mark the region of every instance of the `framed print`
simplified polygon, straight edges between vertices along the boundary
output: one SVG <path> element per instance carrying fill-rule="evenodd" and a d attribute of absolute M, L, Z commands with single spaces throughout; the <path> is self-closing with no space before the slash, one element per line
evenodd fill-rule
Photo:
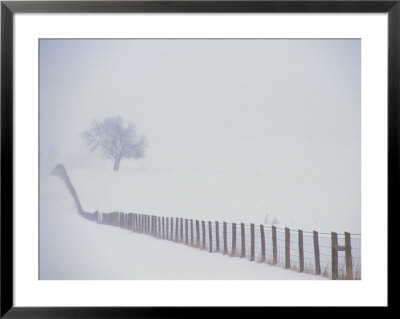
<path fill-rule="evenodd" d="M 2 1 L 1 8 L 1 150 L 1 317 L 188 317 L 195 306 L 198 315 L 240 306 L 251 312 L 257 307 L 294 307 L 388 306 L 388 229 L 390 212 L 397 208 L 398 172 L 399 43 L 400 3 L 393 1 Z"/>

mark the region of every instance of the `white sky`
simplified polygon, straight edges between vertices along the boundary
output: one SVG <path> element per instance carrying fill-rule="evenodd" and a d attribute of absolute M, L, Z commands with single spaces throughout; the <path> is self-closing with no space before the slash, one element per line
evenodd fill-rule
<path fill-rule="evenodd" d="M 272 183 L 274 194 L 284 201 L 290 198 L 309 202 L 302 208 L 337 210 L 349 215 L 360 225 L 361 103 L 361 40 L 203 40 L 40 40 L 40 137 L 42 172 L 59 162 L 74 168 L 91 168 L 111 170 L 113 164 L 89 153 L 80 134 L 87 129 L 94 118 L 101 120 L 109 116 L 120 116 L 135 123 L 139 134 L 143 133 L 149 141 L 146 157 L 139 160 L 121 161 L 121 170 L 130 168 L 151 171 L 197 172 L 263 176 Z"/>

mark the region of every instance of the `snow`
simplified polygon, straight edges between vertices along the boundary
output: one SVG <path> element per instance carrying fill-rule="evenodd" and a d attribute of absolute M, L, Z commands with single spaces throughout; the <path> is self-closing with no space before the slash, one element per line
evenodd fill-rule
<path fill-rule="evenodd" d="M 98 224 L 87 220 L 78 215 L 72 198 L 61 180 L 55 176 L 41 177 L 40 208 L 40 279 L 48 280 L 65 279 L 71 280 L 100 279 L 139 279 L 143 280 L 160 279 L 231 279 L 280 279 L 293 280 L 302 279 L 306 280 L 325 279 L 323 277 L 299 273 L 263 263 L 251 262 L 245 259 L 233 258 L 216 253 L 210 253 L 168 241 L 154 238 L 147 235 L 135 233 L 116 227 Z M 95 180 L 95 174 L 91 175 L 92 179 L 77 178 L 82 172 L 74 171 L 70 176 L 85 210 L 91 211 L 97 202 L 97 209 L 101 208 L 105 210 L 109 209 L 108 203 L 115 203 L 114 211 L 131 205 L 131 209 L 140 208 L 144 210 L 147 198 L 139 200 L 138 188 L 132 188 L 130 200 L 122 201 L 124 192 L 100 192 L 99 180 Z M 110 196 L 119 194 L 119 198 L 115 198 L 110 202 Z M 116 185 L 110 184 L 110 190 L 115 189 Z M 83 187 L 84 179 L 87 186 Z"/>
<path fill-rule="evenodd" d="M 355 233 L 360 233 L 360 225 L 357 211 L 350 215 L 348 209 L 340 209 L 339 205 L 344 203 L 339 201 L 334 203 L 335 199 L 341 192 L 346 193 L 345 188 L 335 190 L 336 195 L 329 198 L 310 200 L 310 195 L 305 182 L 303 189 L 291 190 L 291 183 L 286 179 L 284 185 L 277 185 L 271 176 L 252 174 L 246 171 L 240 172 L 219 172 L 196 170 L 154 170 L 139 169 L 134 160 L 126 160 L 121 163 L 121 171 L 114 172 L 110 168 L 82 169 L 67 169 L 73 184 L 81 198 L 81 202 L 84 208 L 90 212 L 98 210 L 104 212 L 114 211 L 153 214 L 158 216 L 190 218 L 208 221 L 221 221 L 243 223 L 265 224 L 267 214 L 269 223 L 276 218 L 279 222 L 276 226 L 281 228 L 288 227 L 293 230 L 316 231 L 326 233 L 333 231 L 340 233 L 346 232 Z M 284 192 L 291 192 L 291 197 L 285 198 Z M 326 208 L 317 204 L 322 201 L 326 203 Z M 299 198 L 292 198 L 295 193 Z M 295 184 L 301 184 L 300 180 Z"/>

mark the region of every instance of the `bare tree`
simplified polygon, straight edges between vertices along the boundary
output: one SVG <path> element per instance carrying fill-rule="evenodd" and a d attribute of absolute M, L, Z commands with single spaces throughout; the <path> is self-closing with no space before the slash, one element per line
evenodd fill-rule
<path fill-rule="evenodd" d="M 83 136 L 91 150 L 92 151 L 99 149 L 103 158 L 114 160 L 114 171 L 118 170 L 122 158 L 143 158 L 145 154 L 145 149 L 147 146 L 147 142 L 144 136 L 137 137 L 134 123 L 127 123 L 126 126 L 120 117 L 111 117 L 99 122 L 95 119 L 90 128 L 83 132 Z"/>

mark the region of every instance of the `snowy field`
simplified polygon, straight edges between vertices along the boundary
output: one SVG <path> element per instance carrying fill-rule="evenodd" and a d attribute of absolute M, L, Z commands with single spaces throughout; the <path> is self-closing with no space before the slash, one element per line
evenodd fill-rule
<path fill-rule="evenodd" d="M 219 254 L 213 254 L 171 242 L 156 239 L 146 235 L 134 233 L 111 226 L 97 224 L 84 219 L 78 215 L 72 198 L 61 180 L 53 175 L 41 179 L 40 212 L 40 279 L 67 279 L 71 280 L 100 279 L 140 279 L 144 280 L 157 279 L 231 279 L 278 279 L 295 280 L 300 279 L 307 280 L 324 279 L 323 277 L 303 274 L 238 258 L 232 258 Z M 84 179 L 78 181 L 77 172 L 70 174 L 72 182 L 80 186 L 75 186 L 85 209 L 90 211 L 96 203 L 105 210 L 109 208 L 106 204 L 112 194 L 121 194 L 114 192 L 100 193 L 99 187 L 94 187 L 91 192 L 88 186 L 85 192 L 81 183 Z M 132 209 L 144 206 L 145 200 L 138 201 L 130 199 L 125 204 L 137 202 Z M 114 208 L 124 208 L 120 197 L 114 200 L 122 205 Z M 92 186 L 96 186 L 101 181 L 92 181 Z M 135 193 L 134 187 L 131 193 Z"/>
<path fill-rule="evenodd" d="M 340 192 L 345 193 L 345 189 L 337 190 L 335 196 L 327 195 L 326 202 L 328 207 L 316 209 L 315 204 L 311 202 L 309 190 L 299 188 L 296 192 L 291 190 L 290 180 L 286 185 L 278 185 L 268 176 L 234 173 L 214 173 L 210 172 L 147 170 L 135 169 L 135 163 L 125 161 L 121 170 L 115 172 L 108 168 L 92 170 L 76 169 L 67 169 L 68 173 L 86 211 L 93 212 L 97 210 L 104 212 L 119 211 L 170 217 L 192 218 L 202 220 L 234 222 L 241 223 L 267 224 L 277 220 L 277 227 L 288 227 L 294 230 L 301 229 L 305 231 L 316 231 L 328 233 L 332 231 L 340 233 L 346 231 L 352 233 L 360 233 L 360 225 L 354 217 L 357 213 L 348 215 L 348 210 L 342 210 L 338 207 L 343 203 L 333 203 Z M 291 195 L 296 194 L 297 198 L 288 197 L 286 201 L 282 199 L 284 192 L 291 192 Z M 332 213 L 336 205 L 338 209 Z M 298 185 L 302 182 L 296 181 Z"/>

